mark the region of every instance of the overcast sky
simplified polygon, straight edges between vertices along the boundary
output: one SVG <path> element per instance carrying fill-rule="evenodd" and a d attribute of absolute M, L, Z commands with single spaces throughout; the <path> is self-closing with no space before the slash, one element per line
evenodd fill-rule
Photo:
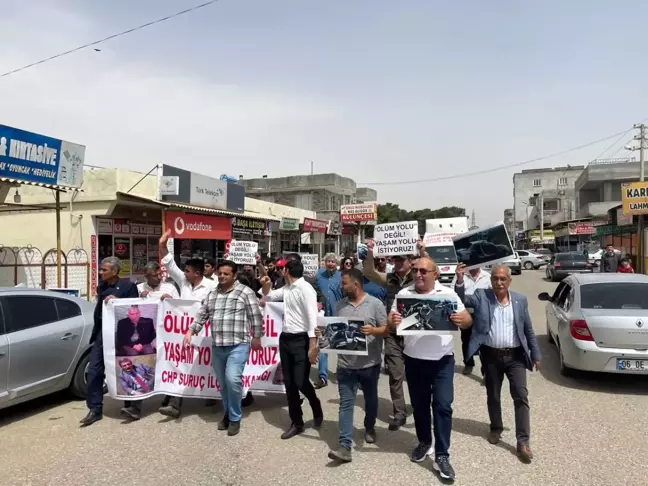
<path fill-rule="evenodd" d="M 648 117 L 648 68 L 645 60 L 648 1 L 548 0 L 541 2 L 504 1 L 262 0 L 221 0 L 207 8 L 102 44 L 100 53 L 90 49 L 0 79 L 0 123 L 87 145 L 86 164 L 147 170 L 162 162 L 210 175 L 279 176 L 309 173 L 312 159 L 317 173 L 335 172 L 361 183 L 415 180 L 460 174 L 519 162 L 575 146 L 619 132 Z M 31 0 L 27 2 L 4 2 L 0 15 L 0 72 L 6 71 L 199 3 L 186 0 Z M 381 202 L 395 202 L 408 209 L 454 205 L 476 210 L 478 225 L 502 219 L 502 210 L 512 206 L 512 169 L 450 181 L 402 185 L 375 185 Z M 550 161 L 531 164 L 525 168 L 584 163 L 599 155 L 613 140 Z"/>

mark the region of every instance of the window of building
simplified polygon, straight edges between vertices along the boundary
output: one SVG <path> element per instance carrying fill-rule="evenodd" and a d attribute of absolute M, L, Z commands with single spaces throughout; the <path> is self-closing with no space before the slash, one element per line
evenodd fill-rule
<path fill-rule="evenodd" d="M 308 193 L 301 194 L 295 194 L 295 207 L 300 209 L 307 210 L 312 210 L 312 194 Z"/>
<path fill-rule="evenodd" d="M 568 182 L 567 181 L 567 177 L 560 177 L 558 183 L 559 186 L 567 186 Z"/>
<path fill-rule="evenodd" d="M 542 182 L 541 179 L 534 179 L 533 182 L 533 187 L 540 187 L 542 186 Z"/>

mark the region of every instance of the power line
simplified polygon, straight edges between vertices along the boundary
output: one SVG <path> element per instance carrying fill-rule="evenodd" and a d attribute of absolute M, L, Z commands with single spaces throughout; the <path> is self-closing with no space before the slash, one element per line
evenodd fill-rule
<path fill-rule="evenodd" d="M 167 16 L 109 36 L 99 40 L 95 41 L 35 62 L 26 65 L 4 73 L 0 75 L 0 78 L 2 78 L 27 69 L 62 57 L 92 46 L 117 38 L 171 19 L 194 11 L 208 6 L 215 3 L 220 0 L 211 0 L 202 4 L 194 6 Z"/>
<path fill-rule="evenodd" d="M 619 141 L 623 139 L 633 128 L 630 128 L 629 130 L 624 133 L 609 146 L 600 154 L 592 160 L 596 160 L 599 159 L 612 148 L 619 143 Z M 619 149 L 615 154 L 618 153 Z"/>
<path fill-rule="evenodd" d="M 371 186 L 386 185 L 401 185 L 422 183 L 442 181 L 484 174 L 521 166 L 552 158 L 579 150 L 602 142 L 618 136 L 627 134 L 628 130 L 616 133 L 604 138 L 600 139 L 565 150 L 540 157 L 513 164 L 478 171 L 427 179 L 421 179 L 405 181 L 389 182 L 360 182 L 359 184 Z"/>

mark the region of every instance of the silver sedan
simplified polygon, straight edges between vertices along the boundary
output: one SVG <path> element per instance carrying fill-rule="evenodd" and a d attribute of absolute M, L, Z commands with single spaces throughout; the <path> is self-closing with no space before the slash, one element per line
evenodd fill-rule
<path fill-rule="evenodd" d="M 546 310 L 547 335 L 549 340 L 557 346 L 560 358 L 560 370 L 563 375 L 569 375 L 574 369 L 609 373 L 648 374 L 648 276 L 636 274 L 579 274 L 569 276 L 560 283 L 553 295 L 542 293 L 537 298 L 548 302 Z"/>
<path fill-rule="evenodd" d="M 89 357 L 94 305 L 84 300 L 57 292 L 23 288 L 0 288 L 0 409 L 14 405 L 67 388 L 77 397 L 84 398 L 87 392 L 86 371 Z"/>

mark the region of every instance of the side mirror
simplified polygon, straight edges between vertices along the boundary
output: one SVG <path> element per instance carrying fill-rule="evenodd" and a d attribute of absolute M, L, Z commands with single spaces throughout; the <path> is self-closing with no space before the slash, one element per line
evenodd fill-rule
<path fill-rule="evenodd" d="M 543 292 L 538 295 L 538 299 L 541 301 L 547 301 L 547 302 L 551 301 L 551 297 L 547 292 Z"/>

